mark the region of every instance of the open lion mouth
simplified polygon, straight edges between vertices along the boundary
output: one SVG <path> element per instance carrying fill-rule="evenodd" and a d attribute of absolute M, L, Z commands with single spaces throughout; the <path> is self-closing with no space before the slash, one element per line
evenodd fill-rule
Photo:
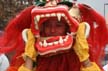
<path fill-rule="evenodd" d="M 63 17 L 69 26 L 69 29 L 71 33 L 64 36 L 56 36 L 46 37 L 48 38 L 44 37 L 40 37 L 41 40 L 36 42 L 35 47 L 36 45 L 36 49 L 37 49 L 39 54 L 41 55 L 56 54 L 62 51 L 65 52 L 63 51 L 68 50 L 72 47 L 73 41 L 73 36 L 69 34 L 74 33 L 75 33 L 77 29 L 78 25 L 78 22 L 70 16 L 69 11 L 68 13 L 68 8 L 65 6 L 56 6 L 54 7 L 38 8 L 34 8 L 32 11 L 34 20 L 35 28 L 35 30 L 39 30 L 40 29 L 39 27 L 43 24 L 41 23 L 45 22 L 45 19 L 53 17 L 57 17 L 58 21 L 60 21 L 62 17 Z"/>
<path fill-rule="evenodd" d="M 57 17 L 58 21 L 60 21 L 62 16 L 66 21 L 70 27 L 70 31 L 73 32 L 75 32 L 77 30 L 78 24 L 77 20 L 73 18 L 72 17 L 69 13 L 68 8 L 67 6 L 57 5 L 59 6 L 45 7 L 37 7 L 32 10 L 32 17 L 34 18 L 33 22 L 35 25 L 35 30 L 39 30 L 39 28 L 45 20 L 46 19 L 52 17 Z"/>
<path fill-rule="evenodd" d="M 59 53 L 59 52 L 67 50 L 71 48 L 72 47 L 73 39 L 71 35 L 67 35 L 65 36 L 58 36 L 45 39 L 37 42 L 36 44 L 37 50 L 38 48 L 38 53 L 41 55 L 45 55 L 49 54 L 53 53 L 51 54 L 55 53 Z"/>

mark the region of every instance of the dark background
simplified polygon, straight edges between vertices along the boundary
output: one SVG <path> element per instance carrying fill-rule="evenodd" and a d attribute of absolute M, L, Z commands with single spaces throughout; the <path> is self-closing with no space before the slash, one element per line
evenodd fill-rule
<path fill-rule="evenodd" d="M 4 30 L 4 28 L 7 24 L 8 21 L 12 18 L 18 13 L 26 7 L 31 6 L 29 5 L 33 5 L 34 0 L 0 0 L 0 30 Z"/>

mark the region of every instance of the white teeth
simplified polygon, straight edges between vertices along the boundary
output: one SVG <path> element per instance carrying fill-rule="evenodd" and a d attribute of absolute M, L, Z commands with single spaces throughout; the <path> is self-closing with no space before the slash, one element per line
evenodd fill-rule
<path fill-rule="evenodd" d="M 65 43 L 67 40 L 68 39 L 64 39 Z"/>
<path fill-rule="evenodd" d="M 46 40 L 45 39 L 42 44 L 42 42 L 39 42 L 39 45 L 42 46 L 46 47 L 49 46 L 60 44 L 62 44 L 68 40 L 70 34 L 68 34 L 64 39 L 61 37 L 60 36 L 58 41 L 51 42 L 49 43 L 48 44 Z"/>
<path fill-rule="evenodd" d="M 34 19 L 35 24 L 37 24 L 37 20 L 35 16 Z"/>
<path fill-rule="evenodd" d="M 57 13 L 57 17 L 59 22 L 61 20 L 61 16 L 63 16 L 59 13 Z"/>
<path fill-rule="evenodd" d="M 52 43 L 56 44 L 55 45 L 59 43 L 60 42 L 56 41 Z"/>
<path fill-rule="evenodd" d="M 69 36 L 67 35 L 64 40 L 65 41 L 67 41 Z"/>
<path fill-rule="evenodd" d="M 64 38 L 68 39 L 70 37 L 68 35 Z"/>
<path fill-rule="evenodd" d="M 61 36 L 59 39 L 59 43 L 63 43 L 63 40 Z"/>
<path fill-rule="evenodd" d="M 47 43 L 45 39 L 43 45 L 45 48 L 47 45 Z"/>
<path fill-rule="evenodd" d="M 42 46 L 42 42 L 39 42 L 39 45 Z"/>
<path fill-rule="evenodd" d="M 71 33 L 67 32 L 67 36 L 68 35 Z"/>
<path fill-rule="evenodd" d="M 34 17 L 35 27 L 37 30 L 39 29 L 38 26 L 36 17 Z"/>
<path fill-rule="evenodd" d="M 52 13 L 51 15 L 52 17 L 57 15 L 55 14 L 57 13 Z"/>
<path fill-rule="evenodd" d="M 49 46 L 53 45 L 53 43 L 48 43 Z"/>
<path fill-rule="evenodd" d="M 64 17 L 65 17 L 65 14 L 62 13 L 61 15 Z"/>
<path fill-rule="evenodd" d="M 37 23 L 35 26 L 36 30 L 38 30 L 39 29 Z"/>
<path fill-rule="evenodd" d="M 37 21 L 38 23 L 40 19 L 40 15 L 37 15 L 36 17 Z"/>
<path fill-rule="evenodd" d="M 41 14 L 43 15 L 40 15 L 41 18 L 45 17 L 45 15 Z"/>
<path fill-rule="evenodd" d="M 69 19 L 66 17 L 64 13 L 52 13 L 50 14 L 45 14 L 37 15 L 35 18 L 35 23 L 38 23 L 39 22 L 40 18 L 47 17 L 56 17 L 57 15 L 58 21 L 60 21 L 62 16 L 67 20 Z M 69 21 L 68 22 L 69 24 Z"/>
<path fill-rule="evenodd" d="M 68 23 L 70 23 L 68 19 L 65 15 L 65 13 L 64 15 L 62 12 L 61 16 L 63 16 L 69 25 L 72 25 Z"/>
<path fill-rule="evenodd" d="M 50 17 L 50 14 L 47 14 L 44 16 L 49 17 Z"/>
<path fill-rule="evenodd" d="M 70 26 L 71 26 L 70 22 L 67 17 L 66 17 L 64 13 L 52 13 L 50 14 L 42 14 L 35 16 L 34 20 L 36 25 L 35 27 L 38 31 L 38 28 L 39 30 L 38 23 L 40 20 L 40 18 L 49 17 L 57 17 L 58 21 L 60 21 L 62 16 L 63 17 L 64 17 L 67 22 L 69 25 Z"/>
<path fill-rule="evenodd" d="M 67 33 L 67 34 L 66 38 L 68 36 L 72 36 L 76 34 L 77 33 L 70 32 L 72 33 Z"/>

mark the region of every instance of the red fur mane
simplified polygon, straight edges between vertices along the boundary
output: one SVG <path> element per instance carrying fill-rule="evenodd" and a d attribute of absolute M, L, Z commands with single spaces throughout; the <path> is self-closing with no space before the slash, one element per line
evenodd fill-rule
<path fill-rule="evenodd" d="M 28 28 L 30 28 L 31 24 L 31 11 L 34 7 L 35 6 L 30 6 L 32 7 L 29 7 L 25 9 L 14 18 L 10 21 L 9 22 L 7 25 L 7 27 L 6 27 L 4 32 L 3 37 L 0 38 L 1 39 L 0 42 L 1 46 L 0 47 L 0 53 L 6 53 L 15 52 L 12 54 L 14 54 L 12 58 L 12 62 L 15 64 L 14 60 L 16 60 L 16 58 L 24 52 L 24 43 L 22 39 L 22 35 L 21 34 L 23 29 Z"/>
<path fill-rule="evenodd" d="M 93 62 L 94 60 L 99 66 L 100 64 L 102 60 L 101 60 L 104 56 L 103 57 L 104 53 L 104 49 L 107 41 L 106 39 L 107 35 L 107 31 L 106 22 L 103 16 L 100 15 L 102 14 L 100 14 L 96 11 L 90 7 L 86 5 L 80 4 L 79 6 L 80 8 L 83 20 L 84 21 L 88 22 L 90 26 L 91 30 L 90 29 L 90 34 L 88 38 L 88 42 L 90 47 L 90 58 Z"/>

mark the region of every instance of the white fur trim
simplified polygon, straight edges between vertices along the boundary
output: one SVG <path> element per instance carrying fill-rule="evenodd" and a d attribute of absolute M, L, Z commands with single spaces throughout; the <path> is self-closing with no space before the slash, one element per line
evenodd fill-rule
<path fill-rule="evenodd" d="M 90 25 L 86 22 L 85 21 L 86 31 L 85 29 L 85 34 L 86 38 L 88 38 L 90 31 Z"/>
<path fill-rule="evenodd" d="M 27 42 L 28 38 L 27 40 L 27 33 L 28 29 L 24 29 L 22 32 L 22 37 L 25 42 Z"/>

